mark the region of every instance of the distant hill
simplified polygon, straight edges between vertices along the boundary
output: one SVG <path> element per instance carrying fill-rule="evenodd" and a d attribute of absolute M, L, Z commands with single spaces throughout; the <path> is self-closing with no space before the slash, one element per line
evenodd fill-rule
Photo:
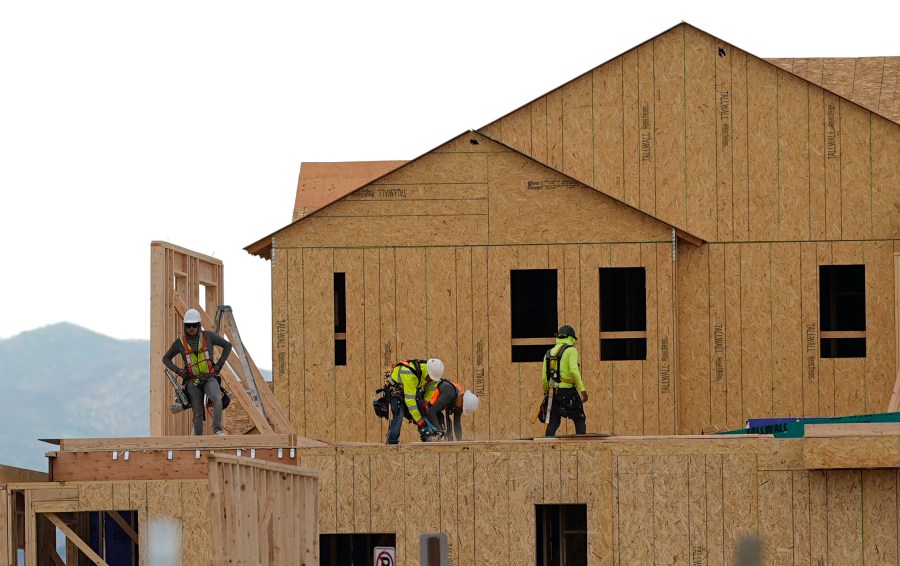
<path fill-rule="evenodd" d="M 4 384 L 0 400 L 0 464 L 47 471 L 45 453 L 55 448 L 37 439 L 147 436 L 149 432 L 149 386 L 150 340 L 121 340 L 102 335 L 70 323 L 58 323 L 0 340 L 0 383 Z M 271 379 L 270 372 L 261 371 L 266 379 Z"/>

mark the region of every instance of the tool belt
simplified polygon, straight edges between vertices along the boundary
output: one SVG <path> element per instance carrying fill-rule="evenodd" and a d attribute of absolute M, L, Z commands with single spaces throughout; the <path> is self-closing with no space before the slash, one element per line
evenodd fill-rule
<path fill-rule="evenodd" d="M 227 409 L 231 401 L 229 394 L 222 384 L 221 377 L 215 374 L 208 373 L 202 374 L 193 375 L 189 378 L 184 379 L 184 386 L 186 387 L 188 383 L 193 383 L 202 393 L 209 379 L 213 378 L 218 382 L 222 397 L 222 409 Z"/>
<path fill-rule="evenodd" d="M 586 417 L 580 395 L 575 387 L 571 388 L 557 388 L 554 393 L 554 403 L 553 408 L 558 407 L 560 416 L 574 420 L 582 419 Z"/>
<path fill-rule="evenodd" d="M 215 374 L 207 373 L 202 373 L 198 374 L 192 375 L 188 378 L 185 378 L 184 383 L 186 386 L 188 382 L 193 382 L 193 384 L 202 390 L 206 383 L 210 378 L 215 377 L 220 380 Z M 220 385 L 221 388 L 221 381 L 219 381 Z"/>
<path fill-rule="evenodd" d="M 401 385 L 395 382 L 386 376 L 383 386 L 375 391 L 376 396 L 372 398 L 373 411 L 378 418 L 390 419 L 390 406 L 392 397 L 402 399 L 403 394 Z"/>

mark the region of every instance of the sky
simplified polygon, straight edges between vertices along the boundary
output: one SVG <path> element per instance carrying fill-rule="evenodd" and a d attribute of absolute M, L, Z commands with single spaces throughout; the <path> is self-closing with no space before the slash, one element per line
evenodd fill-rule
<path fill-rule="evenodd" d="M 223 260 L 225 301 L 232 306 L 243 342 L 261 367 L 271 367 L 270 262 L 248 254 L 243 248 L 290 223 L 301 161 L 411 160 L 469 129 L 477 129 L 683 21 L 760 57 L 848 57 L 900 55 L 900 2 L 681 2 L 469 1 L 444 2 L 311 0 L 246 2 L 192 0 L 141 2 L 80 0 L 0 1 L 0 339 L 58 322 L 68 322 L 120 339 L 150 339 L 150 242 L 161 240 Z"/>

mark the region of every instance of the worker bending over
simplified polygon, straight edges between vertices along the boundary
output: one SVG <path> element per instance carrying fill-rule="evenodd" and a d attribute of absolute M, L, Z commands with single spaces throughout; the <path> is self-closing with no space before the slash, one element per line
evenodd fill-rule
<path fill-rule="evenodd" d="M 462 440 L 462 426 L 461 417 L 474 411 L 479 406 L 479 400 L 471 391 L 463 389 L 459 384 L 443 378 L 444 366 L 440 360 L 428 360 L 435 363 L 429 367 L 429 379 L 435 384 L 432 393 L 426 397 L 422 404 L 423 410 L 428 421 L 449 440 Z"/>
<path fill-rule="evenodd" d="M 387 444 L 398 444 L 403 420 L 406 416 L 416 425 L 421 433 L 437 433 L 436 428 L 424 418 L 419 409 L 419 397 L 429 393 L 434 390 L 435 382 L 428 380 L 429 370 L 443 364 L 439 360 L 432 359 L 428 360 L 403 360 L 394 364 L 387 374 L 385 387 L 388 391 L 392 416 L 389 426 L 386 440 Z"/>

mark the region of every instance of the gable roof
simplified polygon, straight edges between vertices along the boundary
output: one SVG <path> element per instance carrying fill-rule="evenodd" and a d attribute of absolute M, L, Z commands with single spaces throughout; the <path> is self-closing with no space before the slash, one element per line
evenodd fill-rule
<path fill-rule="evenodd" d="M 717 131 L 691 131 L 689 125 L 714 120 L 720 100 L 713 104 L 704 101 L 709 92 L 696 90 L 711 78 L 715 81 L 722 60 L 729 66 L 732 55 L 744 67 L 736 81 L 756 87 L 756 78 L 775 77 L 776 67 L 829 91 L 871 112 L 875 112 L 897 123 L 900 57 L 848 59 L 760 59 L 686 23 L 682 22 L 475 131 L 494 141 L 671 226 L 692 243 L 724 237 L 722 222 L 717 220 L 723 197 L 717 196 L 718 184 L 715 168 L 710 172 L 703 163 L 716 162 Z M 414 161 L 313 164 L 308 175 L 301 170 L 293 222 L 378 180 L 382 176 Z M 679 151 L 684 150 L 684 164 L 679 156 L 660 155 L 653 167 L 672 168 L 675 180 L 683 177 L 682 187 L 670 195 L 663 192 L 662 181 L 656 187 L 655 172 L 649 172 L 650 192 L 630 180 L 637 175 L 644 176 L 644 142 L 635 123 L 624 124 L 624 115 L 646 116 L 648 110 L 639 111 L 640 103 L 652 105 L 649 125 L 639 127 L 652 133 L 661 122 L 686 124 Z M 605 88 L 597 81 L 610 81 L 611 102 L 631 97 L 619 117 L 614 107 L 611 116 L 577 116 L 562 111 L 566 104 L 586 113 L 598 111 L 595 88 Z M 611 139 L 597 138 L 592 120 L 618 119 L 623 130 Z M 667 82 L 665 88 L 682 98 L 662 109 L 653 107 L 660 79 Z M 268 259 L 273 236 L 287 226 L 245 248 L 248 252 Z M 655 71 L 656 58 L 677 71 L 674 76 L 658 76 Z M 739 231 L 737 214 L 726 219 L 725 234 Z M 605 149 L 636 141 L 617 157 Z M 647 89 L 636 84 L 646 76 L 657 85 Z M 688 160 L 688 148 L 692 146 L 704 151 Z M 701 70 L 688 84 L 688 66 Z M 760 195 L 743 194 L 741 206 L 747 208 L 747 200 Z M 757 139 L 771 139 L 770 132 L 758 131 Z M 771 204 L 757 213 L 770 218 Z M 744 216 L 741 227 L 746 233 L 750 219 Z M 652 138 L 646 142 L 648 148 L 659 140 Z M 767 95 L 763 89 L 754 94 L 761 98 Z M 623 60 L 630 66 L 626 78 Z M 604 69 L 616 69 L 604 77 Z M 755 78 L 750 80 L 751 62 Z M 750 92 L 738 93 L 746 99 Z"/>
<path fill-rule="evenodd" d="M 888 214 L 865 200 L 883 200 L 890 193 L 896 153 L 886 149 L 893 139 L 892 120 L 867 121 L 873 111 L 693 26 L 682 22 L 478 129 L 483 133 L 597 190 L 706 241 L 782 240 L 869 235 L 880 237 L 892 234 Z M 784 174 L 786 170 L 806 170 L 800 165 L 834 148 L 853 157 L 835 163 L 849 172 L 836 180 L 824 163 L 807 169 L 813 180 Z M 840 188 L 843 204 L 827 206 L 815 180 L 825 175 Z M 853 169 L 868 158 L 874 191 L 865 192 L 865 180 Z M 841 136 L 862 140 L 858 144 L 837 142 L 831 125 L 836 117 L 841 120 Z M 810 84 L 823 95 L 819 104 L 805 104 Z M 809 152 L 794 140 L 817 140 Z M 879 152 L 870 151 L 866 144 L 886 148 Z M 839 222 L 851 216 L 854 223 Z"/>
<path fill-rule="evenodd" d="M 896 123 L 900 123 L 900 56 L 843 58 L 778 58 L 766 60 L 781 68 L 855 103 Z"/>
<path fill-rule="evenodd" d="M 359 215 L 358 207 L 359 203 L 369 201 L 375 193 L 366 194 L 360 199 L 354 197 L 354 193 L 387 187 L 388 193 L 412 179 L 419 178 L 435 164 L 433 160 L 442 156 L 462 156 L 484 154 L 484 149 L 468 152 L 466 148 L 472 145 L 483 147 L 487 144 L 493 144 L 509 154 L 524 159 L 545 171 L 551 171 L 551 179 L 544 182 L 534 181 L 543 188 L 547 189 L 579 186 L 588 193 L 597 198 L 602 198 L 612 202 L 619 208 L 619 212 L 613 216 L 619 222 L 630 214 L 637 218 L 641 218 L 642 226 L 653 226 L 645 222 L 656 223 L 665 227 L 665 239 L 669 238 L 668 231 L 674 229 L 671 225 L 631 206 L 594 190 L 556 170 L 539 162 L 515 149 L 480 133 L 471 130 L 459 135 L 418 157 L 344 194 L 333 194 L 334 198 L 311 213 L 295 220 L 289 224 L 244 248 L 249 253 L 265 259 L 271 259 L 273 243 L 276 236 L 297 225 L 312 222 L 315 227 L 317 222 L 325 226 L 346 215 L 348 207 L 354 211 L 350 215 Z M 486 173 L 483 181 L 467 181 L 457 180 L 449 184 L 443 183 L 449 188 L 471 186 L 467 189 L 459 189 L 471 194 L 472 187 L 482 184 L 486 188 L 488 183 Z M 358 234 L 340 236 L 332 223 L 333 228 L 312 228 L 312 233 L 323 234 L 328 233 L 346 243 L 350 239 L 356 238 Z M 465 158 L 457 163 L 441 163 L 438 167 L 443 169 L 445 173 L 462 175 L 461 179 L 471 174 L 457 170 L 456 165 L 462 165 L 468 162 Z M 680 230 L 676 229 L 676 235 L 696 246 L 702 242 L 698 237 Z M 421 191 L 421 180 L 405 186 L 416 187 Z M 299 238 L 298 234 L 288 233 L 288 240 Z M 400 175 L 404 180 L 397 186 L 395 175 Z M 578 206 L 575 215 L 587 209 Z M 495 219 L 502 225 L 503 213 Z M 588 219 L 584 217 L 583 222 L 591 224 Z M 513 218 L 518 212 L 511 212 Z M 529 189 L 533 182 L 529 179 Z M 553 231 L 546 229 L 545 234 Z M 628 231 L 620 231 L 621 235 Z M 509 186 L 519 186 L 513 183 Z M 611 227 L 616 222 L 610 222 Z M 486 214 L 486 210 L 479 214 Z M 521 172 L 520 168 L 515 169 Z"/>

